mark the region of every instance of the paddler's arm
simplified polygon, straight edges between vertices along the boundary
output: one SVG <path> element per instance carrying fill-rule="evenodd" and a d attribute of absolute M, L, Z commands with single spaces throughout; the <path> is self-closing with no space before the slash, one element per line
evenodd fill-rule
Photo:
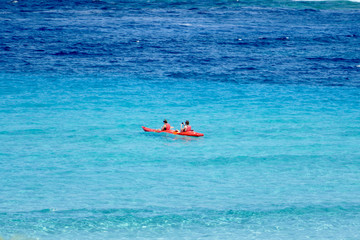
<path fill-rule="evenodd" d="M 185 124 L 183 123 L 181 123 L 181 130 L 179 131 L 183 132 L 185 128 Z M 183 126 L 184 124 L 184 128 Z"/>

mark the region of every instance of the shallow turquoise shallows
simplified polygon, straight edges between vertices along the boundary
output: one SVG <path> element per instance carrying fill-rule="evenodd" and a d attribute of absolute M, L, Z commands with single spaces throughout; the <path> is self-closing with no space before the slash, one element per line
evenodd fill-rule
<path fill-rule="evenodd" d="M 234 82 L 153 80 L 117 77 L 110 78 L 88 77 L 58 77 L 2 74 L 1 78 L 0 151 L 0 233 L 4 238 L 39 239 L 279 239 L 356 239 L 360 237 L 360 158 L 360 101 L 358 88 L 329 86 L 260 84 L 239 84 Z M 194 130 L 204 133 L 205 137 L 195 138 L 143 132 L 141 126 L 160 128 L 165 117 L 174 128 L 179 128 L 182 121 L 189 120 Z"/>

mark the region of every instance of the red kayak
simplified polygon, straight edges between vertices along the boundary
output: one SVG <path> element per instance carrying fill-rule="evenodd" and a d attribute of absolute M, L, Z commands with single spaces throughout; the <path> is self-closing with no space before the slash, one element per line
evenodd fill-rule
<path fill-rule="evenodd" d="M 153 129 L 142 126 L 143 130 L 146 132 L 153 132 L 160 133 L 165 132 L 163 133 L 168 133 L 176 135 L 186 136 L 199 137 L 204 136 L 204 134 L 195 132 L 195 131 L 182 132 L 178 132 L 173 130 L 167 130 L 163 131 L 155 129 Z"/>

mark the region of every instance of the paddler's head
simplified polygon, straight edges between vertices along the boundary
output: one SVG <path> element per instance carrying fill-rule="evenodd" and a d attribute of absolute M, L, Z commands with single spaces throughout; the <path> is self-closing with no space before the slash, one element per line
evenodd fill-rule
<path fill-rule="evenodd" d="M 167 123 L 167 120 L 165 118 L 163 122 L 166 123 Z"/>
<path fill-rule="evenodd" d="M 187 125 L 189 125 L 189 121 L 187 119 L 185 123 Z"/>

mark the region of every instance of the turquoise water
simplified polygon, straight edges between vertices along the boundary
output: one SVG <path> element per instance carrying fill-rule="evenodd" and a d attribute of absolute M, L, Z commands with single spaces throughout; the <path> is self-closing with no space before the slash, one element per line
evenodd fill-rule
<path fill-rule="evenodd" d="M 234 239 L 305 239 L 355 239 L 359 237 L 360 218 L 359 211 L 360 174 L 359 149 L 360 139 L 359 88 L 298 85 L 245 84 L 201 81 L 161 81 L 145 79 L 80 77 L 57 77 L 2 75 L 1 114 L 1 191 L 0 225 L 2 236 L 9 237 L 19 234 L 28 237 L 44 239 L 88 239 L 159 238 L 172 239 L 187 238 Z M 140 126 L 161 127 L 163 117 L 175 126 L 185 119 L 189 119 L 194 129 L 205 134 L 204 138 L 195 138 L 143 132 Z M 164 82 L 168 88 L 161 87 Z"/>
<path fill-rule="evenodd" d="M 293 1 L 283 0 L 229 1 L 158 1 L 76 0 L 72 1 L 40 0 L 28 1 L 0 1 L 0 240 L 31 240 L 212 239 L 302 240 L 307 239 L 360 239 L 360 3 L 355 1 Z M 144 132 L 141 127 L 160 128 L 165 117 L 176 130 L 186 120 L 205 137 L 196 138 Z"/>

